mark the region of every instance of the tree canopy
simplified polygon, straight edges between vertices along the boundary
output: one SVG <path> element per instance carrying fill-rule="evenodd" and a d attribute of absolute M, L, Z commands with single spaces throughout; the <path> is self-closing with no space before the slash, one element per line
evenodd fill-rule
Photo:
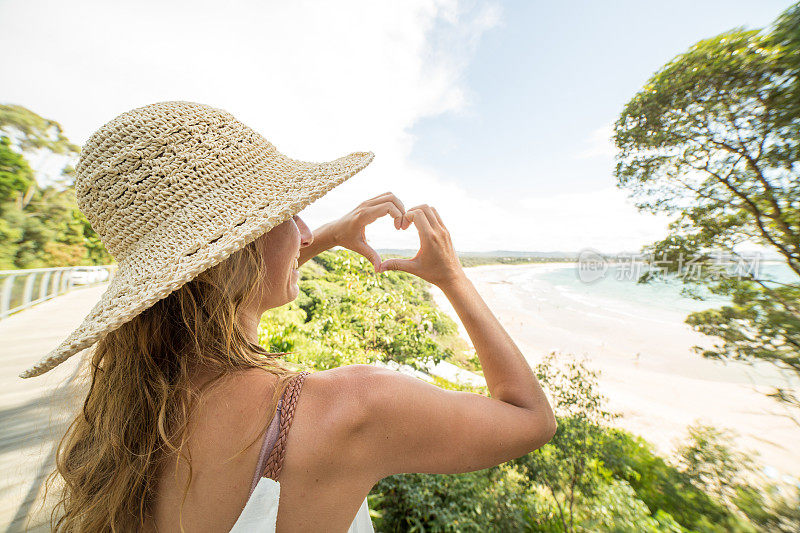
<path fill-rule="evenodd" d="M 83 214 L 77 208 L 72 176 L 75 169 L 67 163 L 61 171 L 61 184 L 41 186 L 28 158 L 42 152 L 70 157 L 79 154 L 79 148 L 66 138 L 59 123 L 41 116 L 19 105 L 0 105 L 0 270 L 102 264 L 111 263 L 111 257 Z"/>
<path fill-rule="evenodd" d="M 800 3 L 785 11 L 770 28 L 759 30 L 736 29 L 699 42 L 663 66 L 625 106 L 615 125 L 614 138 L 618 151 L 615 173 L 618 186 L 628 191 L 641 210 L 674 215 L 667 237 L 647 247 L 653 268 L 644 279 L 663 274 L 679 275 L 684 283 L 706 285 L 712 292 L 730 297 L 730 305 L 689 315 L 687 322 L 700 331 L 718 339 L 713 349 L 696 349 L 707 357 L 747 361 L 765 360 L 800 377 L 800 143 Z M 759 246 L 776 254 L 788 270 L 788 277 L 779 278 L 759 268 L 741 269 L 743 245 Z M 777 389 L 774 396 L 800 408 L 800 400 L 791 389 Z"/>

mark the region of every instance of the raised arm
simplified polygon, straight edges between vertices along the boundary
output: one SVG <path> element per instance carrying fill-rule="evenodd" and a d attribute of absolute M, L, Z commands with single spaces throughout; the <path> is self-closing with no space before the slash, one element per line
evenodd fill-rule
<path fill-rule="evenodd" d="M 366 243 L 365 226 L 388 214 L 395 219 L 395 227 L 399 229 L 404 207 L 401 201 L 391 192 L 386 192 L 363 202 L 339 219 L 325 224 L 313 231 L 314 238 L 311 244 L 300 249 L 299 265 L 301 265 L 322 252 L 336 246 L 341 246 L 361 254 L 369 260 L 377 268 L 380 264 L 380 255 Z"/>
<path fill-rule="evenodd" d="M 408 472 L 449 473 L 473 471 L 502 463 L 539 448 L 552 438 L 556 429 L 555 417 L 534 373 L 514 342 L 496 318 L 464 273 L 453 248 L 449 234 L 434 208 L 424 205 L 407 210 L 401 223 L 404 229 L 412 221 L 420 233 L 421 251 L 412 259 L 390 259 L 382 263 L 381 270 L 402 270 L 419 276 L 440 287 L 453 305 L 469 334 L 482 365 L 491 397 L 471 393 L 445 390 L 401 373 L 367 365 L 355 365 L 348 370 L 355 401 L 361 406 L 358 426 L 353 434 L 351 451 L 370 472 L 364 474 L 377 480 L 392 474 Z"/>

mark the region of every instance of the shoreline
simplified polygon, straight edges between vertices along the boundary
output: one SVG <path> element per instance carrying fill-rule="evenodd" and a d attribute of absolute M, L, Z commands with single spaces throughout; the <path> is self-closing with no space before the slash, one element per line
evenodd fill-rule
<path fill-rule="evenodd" d="M 734 431 L 738 436 L 734 445 L 741 451 L 756 452 L 755 461 L 764 466 L 763 473 L 774 482 L 795 483 L 800 475 L 800 456 L 793 448 L 793 443 L 800 442 L 800 428 L 785 416 L 785 408 L 765 395 L 778 374 L 768 365 L 752 367 L 743 363 L 724 363 L 708 360 L 690 350 L 693 345 L 711 345 L 712 339 L 693 330 L 683 321 L 688 313 L 594 295 L 571 293 L 567 287 L 541 278 L 541 274 L 573 266 L 574 261 L 518 265 L 491 264 L 465 268 L 465 272 L 532 366 L 550 352 L 587 358 L 587 366 L 600 371 L 599 386 L 610 410 L 621 414 L 614 424 L 646 439 L 662 454 L 672 456 L 678 441 L 687 437 L 686 427 L 697 421 Z M 433 285 L 430 291 L 438 307 L 454 319 L 463 338 L 472 347 L 468 334 L 443 292 Z"/>

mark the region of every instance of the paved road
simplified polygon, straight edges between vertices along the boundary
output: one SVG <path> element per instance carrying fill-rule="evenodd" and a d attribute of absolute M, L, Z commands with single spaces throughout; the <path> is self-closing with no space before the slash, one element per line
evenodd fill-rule
<path fill-rule="evenodd" d="M 107 284 L 77 289 L 0 321 L 0 531 L 50 531 L 48 517 L 52 501 L 49 494 L 43 509 L 44 481 L 53 469 L 54 447 L 63 434 L 70 417 L 77 409 L 85 384 L 79 375 L 81 356 L 87 352 L 77 355 L 45 375 L 25 380 L 18 377 L 21 372 L 58 345 L 83 319 L 106 288 Z"/>

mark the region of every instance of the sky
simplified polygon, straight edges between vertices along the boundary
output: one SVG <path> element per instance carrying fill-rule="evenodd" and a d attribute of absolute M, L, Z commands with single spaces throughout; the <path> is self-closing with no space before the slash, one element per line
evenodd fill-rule
<path fill-rule="evenodd" d="M 391 190 L 408 208 L 424 203 L 437 208 L 458 251 L 576 251 L 633 252 L 665 235 L 667 218 L 638 212 L 613 179 L 612 126 L 625 104 L 658 68 L 699 40 L 738 27 L 763 28 L 793 2 L 772 0 L 746 1 L 487 1 L 430 0 L 374 1 L 131 1 L 0 0 L 0 45 L 5 51 L 0 79 L 0 103 L 21 105 L 61 124 L 70 140 L 81 146 L 96 129 L 126 110 L 164 100 L 188 100 L 225 109 L 270 140 L 282 153 L 297 159 L 325 162 L 356 151 L 374 151 L 376 158 L 370 166 L 300 212 L 312 230 L 349 212 L 363 201 Z M 395 230 L 388 216 L 367 227 L 368 242 L 375 248 L 418 248 L 419 240 L 415 230 Z M 60 161 L 33 162 L 45 177 Z"/>

